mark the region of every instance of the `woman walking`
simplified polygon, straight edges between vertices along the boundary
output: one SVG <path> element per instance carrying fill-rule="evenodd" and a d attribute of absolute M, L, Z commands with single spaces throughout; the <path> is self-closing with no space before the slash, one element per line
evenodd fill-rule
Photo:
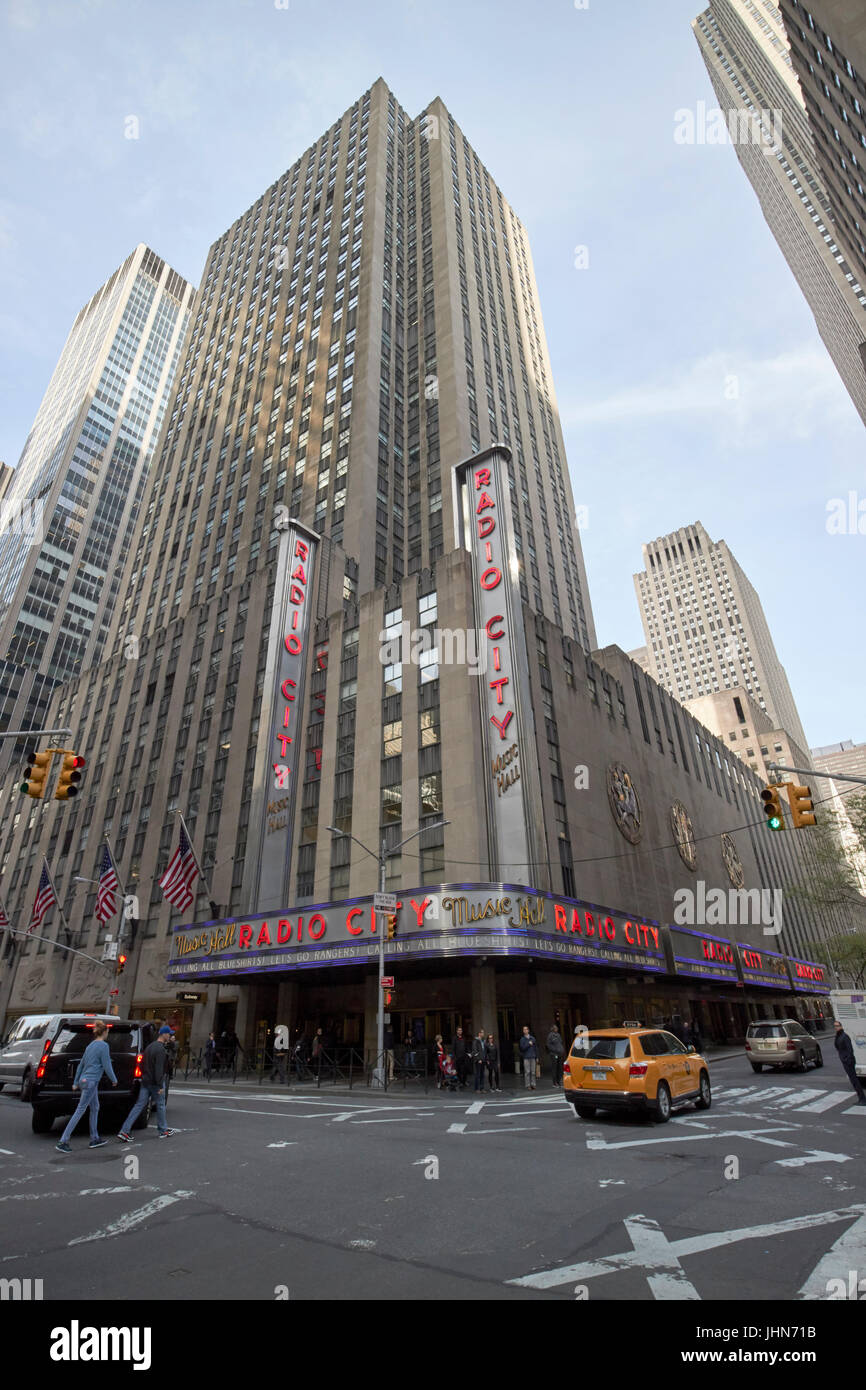
<path fill-rule="evenodd" d="M 86 1048 L 75 1074 L 72 1090 L 81 1089 L 81 1099 L 55 1148 L 62 1153 L 72 1152 L 69 1140 L 80 1118 L 89 1110 L 90 1144 L 92 1148 L 104 1146 L 108 1141 L 100 1137 L 98 1130 L 99 1099 L 98 1088 L 103 1074 L 107 1075 L 114 1088 L 118 1083 L 111 1062 L 109 1048 L 106 1038 L 108 1030 L 104 1022 L 97 1020 L 93 1026 L 93 1039 Z"/>
<path fill-rule="evenodd" d="M 492 1034 L 488 1034 L 485 1045 L 485 1063 L 488 1077 L 489 1091 L 501 1092 L 499 1058 L 499 1050 Z"/>

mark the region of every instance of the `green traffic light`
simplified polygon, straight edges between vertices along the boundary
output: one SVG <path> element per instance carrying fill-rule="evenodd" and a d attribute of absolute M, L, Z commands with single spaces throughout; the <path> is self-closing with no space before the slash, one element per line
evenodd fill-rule
<path fill-rule="evenodd" d="M 775 830 L 781 829 L 782 823 L 779 817 L 773 817 L 768 822 L 770 829 Z"/>

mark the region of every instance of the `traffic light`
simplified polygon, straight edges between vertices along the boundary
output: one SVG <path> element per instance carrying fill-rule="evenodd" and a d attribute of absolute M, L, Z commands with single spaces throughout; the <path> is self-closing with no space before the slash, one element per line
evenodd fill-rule
<path fill-rule="evenodd" d="M 791 810 L 793 828 L 817 825 L 817 818 L 814 811 L 811 788 L 790 783 L 786 787 Z"/>
<path fill-rule="evenodd" d="M 122 974 L 125 968 L 128 958 L 126 954 L 122 953 L 118 955 L 116 965 L 116 975 L 118 976 Z"/>
<path fill-rule="evenodd" d="M 388 914 L 386 919 L 387 929 L 387 938 L 389 941 L 394 939 L 397 933 L 397 918 L 396 914 Z"/>
<path fill-rule="evenodd" d="M 21 791 L 33 798 L 42 799 L 44 795 L 46 781 L 52 757 L 52 752 L 39 752 L 32 755 L 31 766 L 26 767 L 24 775 L 26 780 L 21 784 Z"/>
<path fill-rule="evenodd" d="M 784 821 L 780 801 L 780 789 L 776 787 L 767 787 L 761 793 L 761 797 L 764 807 L 764 812 L 767 819 L 769 830 L 778 831 L 784 828 Z"/>
<path fill-rule="evenodd" d="M 386 989 L 384 992 L 384 1008 L 387 1009 L 390 1007 L 394 995 L 394 991 L 390 989 Z"/>
<path fill-rule="evenodd" d="M 78 784 L 81 780 L 81 770 L 85 764 L 85 759 L 73 752 L 69 752 L 64 756 L 60 775 L 54 795 L 54 799 L 63 800 L 76 796 L 78 792 Z"/>

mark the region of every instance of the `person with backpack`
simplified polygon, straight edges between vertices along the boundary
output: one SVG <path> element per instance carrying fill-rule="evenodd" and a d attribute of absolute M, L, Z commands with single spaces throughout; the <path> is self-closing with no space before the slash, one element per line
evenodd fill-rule
<path fill-rule="evenodd" d="M 168 1127 L 166 1117 L 166 1081 L 168 1061 L 168 1048 L 173 1032 L 167 1024 L 159 1029 L 157 1039 L 149 1044 L 143 1055 L 141 1084 L 138 1097 L 117 1137 L 122 1143 L 132 1143 L 131 1129 L 150 1099 L 156 1105 L 158 1137 L 162 1139 L 175 1135 L 177 1131 Z"/>
<path fill-rule="evenodd" d="M 89 1148 L 103 1147 L 108 1141 L 99 1136 L 98 1127 L 99 1099 L 98 1088 L 103 1074 L 107 1075 L 114 1088 L 118 1083 L 111 1061 L 107 1039 L 108 1027 L 103 1021 L 97 1020 L 93 1025 L 93 1039 L 85 1049 L 76 1071 L 73 1083 L 73 1090 L 81 1089 L 81 1099 L 55 1148 L 62 1153 L 71 1153 L 70 1138 L 79 1120 L 85 1112 L 89 1111 L 90 1141 Z"/>

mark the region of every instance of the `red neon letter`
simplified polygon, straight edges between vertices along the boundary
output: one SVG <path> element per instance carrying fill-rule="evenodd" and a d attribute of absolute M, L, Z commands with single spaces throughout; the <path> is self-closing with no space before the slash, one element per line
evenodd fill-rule
<path fill-rule="evenodd" d="M 476 491 L 483 487 L 490 486 L 491 482 L 491 474 L 489 469 L 482 468 L 474 475 Z"/>
<path fill-rule="evenodd" d="M 482 575 L 479 581 L 483 589 L 488 590 L 496 588 L 500 584 L 502 577 L 501 572 L 496 566 L 491 566 Z"/>
<path fill-rule="evenodd" d="M 427 906 L 431 903 L 430 899 L 425 897 L 423 901 L 420 905 L 414 899 L 410 900 L 416 914 L 417 926 L 421 927 L 423 924 L 424 913 Z"/>
<path fill-rule="evenodd" d="M 320 939 L 325 932 L 326 928 L 326 921 L 321 914 L 314 914 L 311 918 L 308 924 L 308 932 L 311 938 L 315 940 Z M 313 931 L 313 923 L 320 923 L 319 931 Z"/>
<path fill-rule="evenodd" d="M 268 945 L 272 944 L 267 922 L 264 922 L 261 927 L 258 937 L 257 946 Z"/>
<path fill-rule="evenodd" d="M 291 939 L 292 931 L 292 922 L 288 919 L 280 919 L 278 923 L 277 936 L 277 944 L 284 944 Z"/>
<path fill-rule="evenodd" d="M 364 909 L 356 907 L 349 910 L 346 919 L 346 927 L 349 933 L 354 936 L 362 935 L 363 929 L 362 925 L 357 926 L 351 925 L 355 916 L 362 913 Z"/>
<path fill-rule="evenodd" d="M 507 727 L 513 716 L 513 711 L 508 710 L 501 720 L 491 714 L 491 722 L 496 726 L 499 731 L 501 739 L 505 740 Z"/>
<path fill-rule="evenodd" d="M 567 933 L 567 922 L 565 909 L 560 904 L 554 904 L 555 926 L 555 930 Z"/>
<path fill-rule="evenodd" d="M 241 926 L 239 934 L 239 946 L 242 948 L 249 946 L 251 944 L 252 936 L 252 927 L 246 923 L 245 925 Z"/>
<path fill-rule="evenodd" d="M 302 649 L 302 644 L 299 638 L 294 634 L 289 633 L 285 638 L 285 645 L 290 654 L 299 654 Z"/>
<path fill-rule="evenodd" d="M 478 532 L 479 539 L 484 539 L 494 531 L 496 526 L 495 518 L 492 516 L 479 517 L 477 522 Z"/>

